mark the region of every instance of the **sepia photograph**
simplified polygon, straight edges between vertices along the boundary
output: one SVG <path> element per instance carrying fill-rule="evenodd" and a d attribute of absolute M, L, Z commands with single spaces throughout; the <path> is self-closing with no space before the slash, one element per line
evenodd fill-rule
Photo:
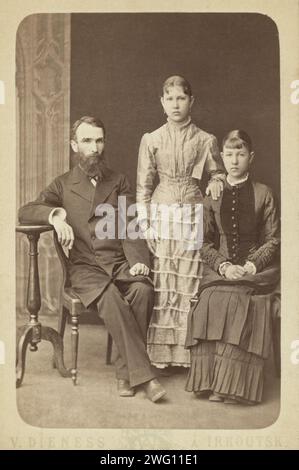
<path fill-rule="evenodd" d="M 0 109 L 8 115 L 15 185 L 4 181 L 8 188 L 1 204 L 11 246 L 2 245 L 7 277 L 0 291 L 4 300 L 9 292 L 10 318 L 2 322 L 0 371 L 9 405 L 3 408 L 3 426 L 11 429 L 0 438 L 2 448 L 29 449 L 109 448 L 113 449 L 224 448 L 289 448 L 298 443 L 298 387 L 299 339 L 297 251 L 298 223 L 295 207 L 298 172 L 298 134 L 292 133 L 299 116 L 296 104 L 296 49 L 288 56 L 298 30 L 290 18 L 298 12 L 298 2 L 289 0 L 290 10 L 281 13 L 275 2 L 264 2 L 263 8 L 248 7 L 244 2 L 227 2 L 226 9 L 216 1 L 207 7 L 166 8 L 97 8 L 55 8 L 25 11 L 16 24 L 10 58 L 15 81 L 7 94 L 5 75 L 0 75 L 5 97 Z M 291 444 L 288 428 L 294 431 Z"/>
<path fill-rule="evenodd" d="M 280 316 L 279 267 L 280 237 L 279 232 L 280 160 L 279 45 L 277 28 L 270 18 L 257 14 L 232 14 L 136 13 L 131 14 L 42 14 L 26 17 L 18 28 L 16 53 L 19 133 L 19 214 L 17 263 L 18 303 L 22 318 L 27 297 L 34 307 L 26 306 L 33 316 L 39 314 L 42 326 L 57 322 L 59 335 L 64 338 L 65 354 L 71 349 L 71 380 L 62 380 L 46 358 L 39 357 L 33 368 L 30 353 L 23 386 L 26 334 L 19 339 L 18 362 L 18 409 L 25 422 L 41 426 L 217 428 L 262 427 L 272 424 L 279 414 L 279 320 Z M 96 215 L 96 206 L 111 203 L 113 208 L 120 195 L 146 205 L 203 204 L 205 212 L 203 246 L 185 247 L 177 232 L 166 238 L 159 228 L 147 239 L 118 240 L 98 235 L 96 225 L 106 214 Z M 41 284 L 41 312 L 36 311 L 36 286 L 28 285 L 28 255 L 26 235 L 39 243 L 40 274 L 31 280 Z M 39 347 L 34 337 L 36 326 L 31 322 L 27 335 L 31 349 Z M 57 235 L 56 250 L 59 243 L 69 251 L 69 258 L 55 252 L 52 226 Z M 248 415 L 244 418 L 244 407 L 257 404 Z M 65 407 L 72 393 L 72 413 Z M 40 224 L 42 229 L 29 229 L 26 224 Z M 93 326 L 84 321 L 85 308 Z M 50 224 L 50 231 L 43 236 L 44 224 Z M 28 409 L 30 398 L 36 405 Z M 99 316 L 104 326 L 96 325 Z M 204 199 L 206 187 L 211 189 Z M 159 218 L 159 208 L 153 218 Z"/>

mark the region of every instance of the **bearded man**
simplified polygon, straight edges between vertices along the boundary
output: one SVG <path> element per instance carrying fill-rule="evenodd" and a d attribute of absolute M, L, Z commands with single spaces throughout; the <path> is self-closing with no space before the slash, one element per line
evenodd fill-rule
<path fill-rule="evenodd" d="M 141 238 L 132 240 L 128 237 L 100 236 L 97 227 L 105 211 L 100 209 L 108 204 L 118 211 L 118 197 L 125 197 L 127 208 L 134 202 L 128 179 L 123 175 L 115 172 L 107 167 L 104 154 L 105 142 L 105 129 L 103 123 L 94 117 L 84 116 L 74 123 L 71 132 L 71 145 L 78 158 L 78 164 L 71 170 L 55 179 L 39 196 L 36 200 L 25 205 L 19 211 L 19 219 L 21 223 L 52 224 L 62 245 L 69 249 L 69 270 L 73 289 L 86 307 L 96 305 L 98 313 L 112 337 L 119 353 L 115 361 L 118 392 L 121 397 L 134 396 L 136 386 L 142 386 L 150 400 L 155 402 L 161 399 L 166 392 L 157 380 L 148 358 L 145 345 L 148 325 L 153 306 L 153 287 L 149 276 L 150 268 L 149 254 L 145 241 Z M 113 234 L 120 233 L 117 226 Z"/>

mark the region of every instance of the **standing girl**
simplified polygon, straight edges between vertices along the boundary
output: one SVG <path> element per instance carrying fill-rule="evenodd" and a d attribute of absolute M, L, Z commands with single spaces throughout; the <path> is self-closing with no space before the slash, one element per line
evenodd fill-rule
<path fill-rule="evenodd" d="M 172 365 L 189 367 L 190 363 L 189 351 L 184 348 L 190 299 L 197 293 L 201 277 L 200 232 L 201 221 L 198 216 L 199 205 L 203 200 L 199 185 L 204 170 L 211 176 L 207 191 L 216 200 L 220 195 L 225 177 L 220 160 L 216 138 L 192 123 L 190 113 L 194 101 L 190 84 L 182 76 L 172 76 L 164 82 L 161 101 L 164 111 L 167 116 L 167 123 L 158 129 L 143 136 L 140 144 L 137 177 L 137 199 L 140 224 L 146 231 L 149 247 L 153 256 L 152 272 L 155 289 L 155 300 L 153 313 L 148 332 L 148 353 L 153 365 L 162 368 Z M 157 175 L 159 180 L 155 188 L 155 182 Z"/>

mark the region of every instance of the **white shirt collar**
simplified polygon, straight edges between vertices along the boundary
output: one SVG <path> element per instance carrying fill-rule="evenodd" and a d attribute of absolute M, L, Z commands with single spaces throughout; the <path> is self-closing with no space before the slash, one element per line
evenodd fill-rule
<path fill-rule="evenodd" d="M 249 174 L 248 172 L 247 174 L 244 178 L 240 179 L 237 181 L 231 181 L 229 175 L 227 175 L 227 181 L 230 185 L 231 186 L 235 186 L 240 184 L 248 180 Z"/>

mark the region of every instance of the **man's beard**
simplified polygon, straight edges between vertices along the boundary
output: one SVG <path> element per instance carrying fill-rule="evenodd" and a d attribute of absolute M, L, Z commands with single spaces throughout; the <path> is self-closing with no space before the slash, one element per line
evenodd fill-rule
<path fill-rule="evenodd" d="M 78 158 L 79 156 L 79 164 L 84 173 L 89 177 L 93 177 L 97 176 L 99 180 L 102 180 L 104 176 L 104 171 L 107 166 L 105 158 L 104 151 L 101 155 L 97 154 L 87 156 L 83 156 L 83 155 L 79 153 Z"/>

